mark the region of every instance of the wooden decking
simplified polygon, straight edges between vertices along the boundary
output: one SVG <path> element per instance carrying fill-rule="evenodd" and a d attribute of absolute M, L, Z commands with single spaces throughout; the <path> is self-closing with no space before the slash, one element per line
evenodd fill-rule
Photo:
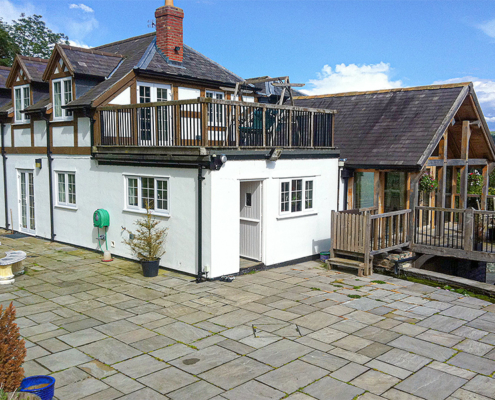
<path fill-rule="evenodd" d="M 372 260 L 375 255 L 401 249 L 409 248 L 417 253 L 447 257 L 461 258 L 476 261 L 495 262 L 495 211 L 479 211 L 471 209 L 462 210 L 431 207 L 417 207 L 413 210 L 404 210 L 382 214 L 371 215 L 368 211 L 358 212 L 332 212 L 332 240 L 330 264 L 353 268 L 352 264 L 339 261 L 343 258 L 361 261 L 362 265 L 355 264 L 356 268 L 364 270 L 364 275 L 372 274 Z"/>

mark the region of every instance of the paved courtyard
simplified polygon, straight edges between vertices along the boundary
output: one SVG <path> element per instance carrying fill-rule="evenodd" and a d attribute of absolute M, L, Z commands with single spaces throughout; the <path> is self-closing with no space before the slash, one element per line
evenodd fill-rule
<path fill-rule="evenodd" d="M 28 348 L 25 367 L 26 375 L 51 374 L 56 378 L 56 398 L 61 400 L 160 399 L 230 399 L 234 400 L 271 399 L 410 400 L 419 399 L 438 400 L 442 399 L 481 400 L 495 396 L 495 312 L 495 305 L 478 299 L 419 284 L 377 275 L 365 278 L 323 269 L 318 262 L 310 262 L 237 277 L 233 283 L 216 282 L 194 283 L 191 277 L 164 271 L 156 278 L 143 278 L 138 264 L 122 260 L 102 264 L 99 254 L 34 238 L 16 239 L 1 237 L 0 252 L 12 249 L 28 251 L 28 274 L 18 278 L 14 286 L 0 287 L 0 303 L 6 305 L 12 300 L 17 308 L 17 321 Z"/>

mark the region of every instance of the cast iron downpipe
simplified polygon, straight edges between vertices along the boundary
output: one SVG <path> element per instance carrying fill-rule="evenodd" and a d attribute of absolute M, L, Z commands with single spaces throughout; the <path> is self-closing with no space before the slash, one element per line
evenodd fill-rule
<path fill-rule="evenodd" d="M 1 127 L 0 131 L 1 135 L 1 150 L 3 162 L 3 175 L 4 193 L 5 215 L 5 229 L 9 229 L 8 214 L 8 205 L 7 182 L 6 161 L 7 159 L 5 149 L 4 129 L 5 125 L 4 123 L 1 123 Z"/>
<path fill-rule="evenodd" d="M 56 235 L 54 231 L 54 213 L 53 190 L 52 164 L 53 161 L 51 149 L 50 121 L 48 117 L 42 112 L 40 114 L 41 118 L 45 121 L 46 125 L 47 149 L 48 172 L 49 176 L 49 192 L 50 214 L 50 221 L 51 237 L 51 241 L 54 241 Z"/>
<path fill-rule="evenodd" d="M 196 282 L 199 283 L 202 281 L 202 274 L 203 276 L 202 267 L 202 182 L 205 178 L 203 177 L 202 172 L 203 166 L 198 164 L 198 264 L 197 277 Z"/>

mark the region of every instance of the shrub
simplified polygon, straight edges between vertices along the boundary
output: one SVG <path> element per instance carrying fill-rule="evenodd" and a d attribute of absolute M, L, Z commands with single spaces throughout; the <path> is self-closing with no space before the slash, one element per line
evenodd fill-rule
<path fill-rule="evenodd" d="M 156 220 L 148 208 L 146 215 L 136 221 L 135 224 L 137 228 L 136 232 L 128 231 L 129 235 L 129 239 L 122 240 L 141 261 L 154 261 L 158 259 L 165 253 L 164 246 L 168 228 L 159 228 L 160 221 Z"/>
<path fill-rule="evenodd" d="M 3 312 L 3 306 L 0 306 L 0 385 L 5 392 L 12 392 L 19 388 L 24 375 L 24 371 L 22 367 L 26 353 L 25 342 L 20 336 L 18 327 L 14 321 L 16 312 L 12 302 Z"/>

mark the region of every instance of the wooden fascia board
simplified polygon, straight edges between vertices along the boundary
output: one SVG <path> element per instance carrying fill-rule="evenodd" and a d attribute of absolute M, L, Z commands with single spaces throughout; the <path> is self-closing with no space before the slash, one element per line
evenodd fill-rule
<path fill-rule="evenodd" d="M 418 164 L 424 167 L 428 160 L 432 155 L 439 143 L 452 120 L 470 91 L 471 84 L 464 86 L 456 100 L 444 118 L 441 124 L 437 130 L 430 143 L 427 147 L 418 161 Z"/>
<path fill-rule="evenodd" d="M 12 66 L 9 74 L 6 81 L 6 87 L 11 88 L 12 88 L 15 83 L 15 79 L 17 75 L 19 69 L 22 69 L 29 83 L 31 83 L 31 77 L 25 65 L 22 61 L 20 57 L 17 55 Z"/>
<path fill-rule="evenodd" d="M 134 70 L 132 70 L 123 77 L 94 100 L 92 102 L 92 107 L 97 107 L 99 106 L 109 99 L 112 95 L 116 93 L 122 88 L 136 77 Z"/>
<path fill-rule="evenodd" d="M 490 148 L 492 158 L 491 162 L 495 160 L 495 143 L 491 135 L 490 130 L 485 119 L 484 115 L 482 111 L 473 86 L 470 83 L 470 101 L 477 115 L 479 121 L 481 121 L 482 131 L 487 142 Z"/>
<path fill-rule="evenodd" d="M 50 80 L 56 63 L 57 55 L 63 59 L 64 63 L 67 67 L 71 75 L 74 76 L 74 72 L 72 64 L 69 61 L 62 47 L 57 44 L 54 49 L 48 63 L 43 75 L 42 78 L 43 81 L 47 82 Z"/>

